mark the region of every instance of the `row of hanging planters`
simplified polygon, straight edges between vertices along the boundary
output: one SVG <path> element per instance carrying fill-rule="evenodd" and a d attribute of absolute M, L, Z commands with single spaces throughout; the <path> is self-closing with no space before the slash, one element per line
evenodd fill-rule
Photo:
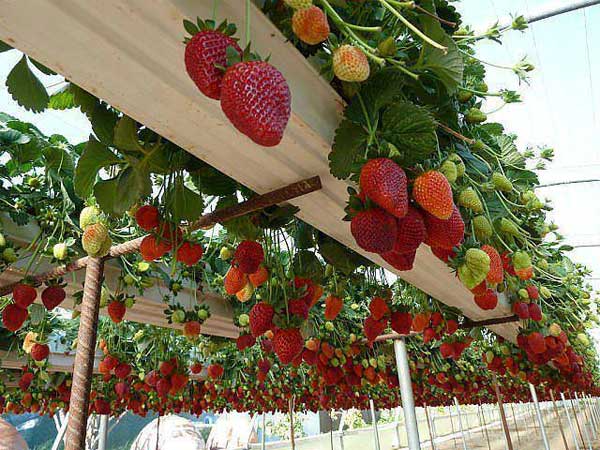
<path fill-rule="evenodd" d="M 348 102 L 329 156 L 331 174 L 350 183 L 347 218 L 358 247 L 381 256 L 398 271 L 412 269 L 417 249 L 426 246 L 454 269 L 481 309 L 493 311 L 502 292 L 522 321 L 517 346 L 480 329 L 465 331 L 462 315 L 400 281 L 391 283 L 382 269 L 295 217 L 297 208 L 276 206 L 202 230 L 193 225 L 203 212 L 231 206 L 254 195 L 251 191 L 67 80 L 38 108 L 31 105 L 36 70 L 46 69 L 26 56 L 12 70 L 32 76 L 8 76 L 9 91 L 20 104 L 33 110 L 78 108 L 89 117 L 93 132 L 88 141 L 74 146 L 61 136 L 44 136 L 36 127 L 1 113 L 0 152 L 7 162 L 1 169 L 0 207 L 5 225 L 36 225 L 40 231 L 25 247 L 5 232 L 0 240 L 2 271 L 26 259 L 24 280 L 1 302 L 4 344 L 30 360 L 23 374 L 12 374 L 20 386 L 1 395 L 5 409 L 16 412 L 32 409 L 48 412 L 69 404 L 69 376 L 49 374 L 49 344 L 56 340 L 74 348 L 77 305 L 69 322 L 60 307 L 74 281 L 64 277 L 35 290 L 31 277 L 43 261 L 64 265 L 83 255 L 105 256 L 112 245 L 145 235 L 138 252 L 117 258 L 122 273 L 115 289 L 104 285 L 101 306 L 110 318 L 102 322 L 102 375 L 94 378 L 93 407 L 98 411 L 130 409 L 142 415 L 149 410 L 284 409 L 291 394 L 296 396 L 298 408 L 363 406 L 369 397 L 379 399 L 381 407 L 397 405 L 395 365 L 390 344 L 375 342 L 384 332 L 414 333 L 413 374 L 419 402 L 444 403 L 455 394 L 468 404 L 491 393 L 481 388 L 484 366 L 497 373 L 520 399 L 525 381 L 547 387 L 569 386 L 594 394 L 597 377 L 597 355 L 586 334 L 597 319 L 585 276 L 590 272 L 564 255 L 570 249 L 544 215 L 552 207 L 535 195 L 536 173 L 554 153 L 546 148 L 519 150 L 502 125 L 487 121 L 484 100 L 490 96 L 508 103 L 519 101 L 517 92 L 487 89 L 484 64 L 475 57 L 474 44 L 483 39 L 499 40 L 506 31 L 527 28 L 521 17 L 505 30 L 494 27 L 479 36 L 463 26 L 454 7 L 443 0 L 415 2 L 290 0 L 264 2 L 263 10 Z M 286 130 L 292 94 L 278 69 L 237 44 L 233 24 L 186 20 L 185 68 L 202 93 L 218 102 L 234 128 L 262 146 L 277 146 Z M 137 294 L 160 285 L 167 320 L 178 326 L 182 335 L 123 321 Z M 202 293 L 220 293 L 230 301 L 241 335 L 235 342 L 202 335 L 202 323 L 211 316 Z M 523 81 L 533 67 L 523 59 L 510 69 Z M 177 297 L 190 287 L 199 304 L 185 308 Z M 190 381 L 193 376 L 209 377 L 209 381 Z"/>

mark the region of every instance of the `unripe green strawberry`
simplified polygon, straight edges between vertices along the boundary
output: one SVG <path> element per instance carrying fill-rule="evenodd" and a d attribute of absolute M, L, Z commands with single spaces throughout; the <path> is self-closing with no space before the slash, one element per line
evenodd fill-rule
<path fill-rule="evenodd" d="M 360 48 L 346 44 L 335 50 L 333 54 L 333 71 L 337 78 L 343 81 L 354 82 L 361 82 L 366 80 L 369 76 L 370 72 L 370 68 L 368 60 L 365 54 Z"/>
<path fill-rule="evenodd" d="M 171 318 L 174 323 L 183 323 L 183 322 L 185 319 L 185 311 L 181 310 L 182 309 L 178 309 L 174 311 L 171 317 Z"/>
<path fill-rule="evenodd" d="M 486 146 L 486 145 L 483 141 L 479 140 L 477 140 L 471 144 L 471 149 L 476 152 L 483 150 Z"/>
<path fill-rule="evenodd" d="M 465 257 L 465 263 L 471 271 L 475 272 L 477 275 L 481 275 L 485 278 L 489 272 L 490 268 L 490 258 L 488 254 L 484 251 L 480 249 L 475 248 L 471 248 L 466 251 Z"/>
<path fill-rule="evenodd" d="M 472 124 L 476 124 L 484 122 L 487 120 L 487 115 L 477 108 L 472 108 L 467 111 L 467 112 L 464 117 L 466 122 Z"/>
<path fill-rule="evenodd" d="M 540 295 L 543 297 L 541 298 L 547 299 L 551 297 L 551 291 L 545 286 L 541 286 L 540 291 Z"/>
<path fill-rule="evenodd" d="M 590 343 L 588 338 L 586 334 L 584 333 L 578 333 L 577 336 L 577 340 L 582 344 L 587 347 Z"/>
<path fill-rule="evenodd" d="M 491 181 L 495 188 L 500 191 L 507 192 L 511 192 L 513 189 L 513 185 L 511 181 L 504 175 L 498 172 L 494 172 L 491 177 Z"/>
<path fill-rule="evenodd" d="M 520 298 L 525 299 L 529 299 L 529 295 L 527 290 L 522 288 L 523 289 L 519 289 L 518 294 Z"/>
<path fill-rule="evenodd" d="M 53 246 L 53 254 L 54 258 L 60 261 L 61 261 L 65 260 L 67 256 L 68 248 L 66 244 L 61 242 L 62 243 L 58 243 Z"/>
<path fill-rule="evenodd" d="M 487 218 L 482 215 L 474 217 L 473 222 L 474 229 L 476 238 L 481 241 L 491 238 L 493 234 L 493 229 L 491 224 Z"/>
<path fill-rule="evenodd" d="M 448 155 L 447 160 L 454 162 L 456 166 L 457 170 L 457 176 L 458 178 L 462 177 L 465 173 L 466 169 L 466 167 L 463 161 L 459 155 L 455 153 L 452 153 Z"/>
<path fill-rule="evenodd" d="M 91 256 L 97 256 L 102 249 L 105 242 L 109 238 L 108 229 L 103 223 L 96 223 L 87 226 L 84 231 L 82 238 L 82 245 L 84 250 Z"/>
<path fill-rule="evenodd" d="M 507 235 L 516 236 L 520 236 L 520 234 L 519 230 L 517 226 L 512 220 L 504 218 L 501 218 L 499 222 L 499 231 Z"/>
<path fill-rule="evenodd" d="M 481 201 L 476 191 L 472 187 L 468 187 L 462 191 L 459 195 L 458 202 L 459 205 L 476 213 L 482 213 L 484 209 Z"/>
<path fill-rule="evenodd" d="M 131 308 L 133 307 L 135 303 L 135 299 L 132 297 L 127 297 L 124 302 L 126 308 Z"/>
<path fill-rule="evenodd" d="M 525 252 L 523 251 L 519 251 L 515 252 L 512 258 L 513 265 L 515 269 L 524 269 L 530 267 L 531 267 L 531 259 L 529 255 Z"/>
<path fill-rule="evenodd" d="M 240 325 L 241 326 L 248 326 L 249 324 L 249 315 L 247 314 L 242 314 L 238 317 L 238 321 Z"/>
<path fill-rule="evenodd" d="M 93 206 L 89 206 L 82 209 L 80 215 L 79 222 L 80 228 L 84 229 L 90 225 L 97 223 L 100 219 L 101 212 L 97 207 Z"/>
<path fill-rule="evenodd" d="M 556 323 L 552 323 L 548 328 L 548 330 L 551 336 L 557 337 L 560 336 L 560 335 L 562 331 L 560 325 L 559 325 Z"/>
<path fill-rule="evenodd" d="M 395 56 L 397 49 L 394 37 L 390 36 L 378 43 L 377 49 L 380 55 L 383 56 Z"/>
<path fill-rule="evenodd" d="M 541 269 L 546 270 L 549 268 L 549 264 L 547 260 L 545 259 L 540 259 L 538 263 L 538 265 Z"/>
<path fill-rule="evenodd" d="M 288 6 L 294 9 L 301 9 L 308 8 L 313 5 L 312 4 L 312 0 L 284 0 L 284 3 Z"/>
<path fill-rule="evenodd" d="M 2 258 L 6 263 L 10 264 L 16 262 L 18 258 L 16 253 L 14 249 L 12 247 L 8 247 L 3 250 L 2 254 Z"/>
<path fill-rule="evenodd" d="M 0 248 L 4 248 L 6 245 L 6 240 L 3 234 L 1 232 L 0 235 Z"/>
<path fill-rule="evenodd" d="M 446 177 L 450 183 L 454 183 L 458 176 L 458 174 L 456 165 L 453 161 L 447 160 L 440 166 L 439 171 Z"/>
<path fill-rule="evenodd" d="M 200 321 L 205 321 L 210 315 L 208 310 L 204 308 L 200 309 L 199 309 L 197 314 Z"/>
<path fill-rule="evenodd" d="M 233 254 L 233 253 L 232 249 L 226 246 L 225 246 L 223 247 L 222 247 L 219 254 L 219 258 L 223 260 L 228 260 L 232 258 Z"/>
<path fill-rule="evenodd" d="M 464 103 L 468 102 L 473 96 L 473 93 L 469 91 L 464 90 L 460 90 L 457 95 L 457 100 L 458 98 L 459 102 Z"/>
<path fill-rule="evenodd" d="M 482 81 L 475 86 L 475 90 L 482 92 L 487 93 L 489 89 L 487 84 L 486 83 Z"/>

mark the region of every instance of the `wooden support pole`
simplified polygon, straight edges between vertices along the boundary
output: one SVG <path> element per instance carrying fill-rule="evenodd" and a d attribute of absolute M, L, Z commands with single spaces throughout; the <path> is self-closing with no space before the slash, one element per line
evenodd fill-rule
<path fill-rule="evenodd" d="M 503 428 L 507 446 L 509 450 L 513 450 L 513 446 L 505 414 L 502 397 L 497 381 L 496 375 L 493 373 L 493 382 L 495 393 L 497 398 L 498 406 L 500 412 L 501 420 Z"/>
<path fill-rule="evenodd" d="M 252 198 L 237 205 L 220 209 L 202 216 L 197 221 L 190 225 L 190 231 L 220 223 L 284 202 L 321 189 L 320 177 L 316 176 L 286 186 Z M 32 283 L 37 286 L 47 281 L 62 277 L 68 273 L 80 270 L 87 266 L 91 258 L 86 256 L 78 259 L 66 265 L 56 267 L 49 271 L 32 277 Z M 104 259 L 116 258 L 137 251 L 145 236 L 143 236 L 126 242 L 112 246 L 108 254 Z M 15 282 L 0 287 L 0 297 L 12 292 L 13 287 L 20 282 Z"/>
<path fill-rule="evenodd" d="M 567 441 L 562 424 L 562 423 L 559 412 L 556 402 L 554 394 L 553 389 L 550 389 L 550 394 L 551 400 L 553 404 L 553 408 L 554 412 L 559 428 L 565 448 L 565 450 L 569 450 L 568 442 Z"/>
<path fill-rule="evenodd" d="M 75 359 L 70 404 L 65 450 L 80 450 L 85 448 L 85 442 L 93 368 L 96 344 L 100 297 L 104 264 L 104 259 L 90 257 L 87 264 L 78 335 L 78 341 Z"/>

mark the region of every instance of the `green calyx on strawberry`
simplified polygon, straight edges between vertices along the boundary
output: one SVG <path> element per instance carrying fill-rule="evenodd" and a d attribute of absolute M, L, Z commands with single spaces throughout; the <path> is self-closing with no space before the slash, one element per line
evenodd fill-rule
<path fill-rule="evenodd" d="M 197 17 L 197 24 L 185 19 L 183 23 L 187 32 L 191 34 L 191 38 L 185 38 L 184 42 L 186 46 L 185 53 L 185 63 L 188 74 L 202 93 L 207 96 L 214 99 L 220 99 L 222 81 L 229 53 L 241 55 L 242 51 L 233 35 L 236 31 L 236 26 L 225 21 L 218 26 L 211 20 L 204 21 Z"/>

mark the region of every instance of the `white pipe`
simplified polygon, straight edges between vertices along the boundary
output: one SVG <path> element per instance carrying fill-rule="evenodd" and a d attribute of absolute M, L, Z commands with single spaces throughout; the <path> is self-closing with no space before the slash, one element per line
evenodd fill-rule
<path fill-rule="evenodd" d="M 455 396 L 454 401 L 458 416 L 459 426 L 460 431 L 461 433 L 463 444 L 463 448 L 464 450 L 468 450 L 466 439 L 466 436 L 464 430 L 460 407 L 458 400 Z"/>
<path fill-rule="evenodd" d="M 585 437 L 588 443 L 589 450 L 592 450 L 592 444 L 590 436 L 588 432 L 588 425 L 586 416 L 584 412 L 582 411 L 579 398 L 577 394 L 577 392 L 575 392 L 575 398 L 577 407 L 577 411 L 578 411 L 580 415 L 583 415 L 583 421 L 582 426 Z"/>
<path fill-rule="evenodd" d="M 535 388 L 533 384 L 529 383 L 530 390 L 537 416 L 540 428 L 543 443 L 545 450 L 550 450 L 550 448 L 544 424 L 542 415 Z"/>
<path fill-rule="evenodd" d="M 380 446 L 379 435 L 377 425 L 377 420 L 374 403 L 372 399 L 369 399 L 371 414 L 372 423 L 374 436 L 375 446 L 375 450 L 380 450 Z"/>
<path fill-rule="evenodd" d="M 565 410 L 569 426 L 572 436 L 573 440 L 575 444 L 576 450 L 580 450 L 580 449 L 576 432 L 572 421 L 564 394 L 564 393 L 560 392 L 562 404 Z"/>
<path fill-rule="evenodd" d="M 404 416 L 408 440 L 408 446 L 409 450 L 421 450 L 420 441 L 413 395 L 406 343 L 404 337 L 394 341 L 394 348 L 401 394 L 402 405 Z"/>
<path fill-rule="evenodd" d="M 106 446 L 108 433 L 108 415 L 101 415 L 100 418 L 99 434 L 98 443 L 98 450 L 106 450 Z"/>

